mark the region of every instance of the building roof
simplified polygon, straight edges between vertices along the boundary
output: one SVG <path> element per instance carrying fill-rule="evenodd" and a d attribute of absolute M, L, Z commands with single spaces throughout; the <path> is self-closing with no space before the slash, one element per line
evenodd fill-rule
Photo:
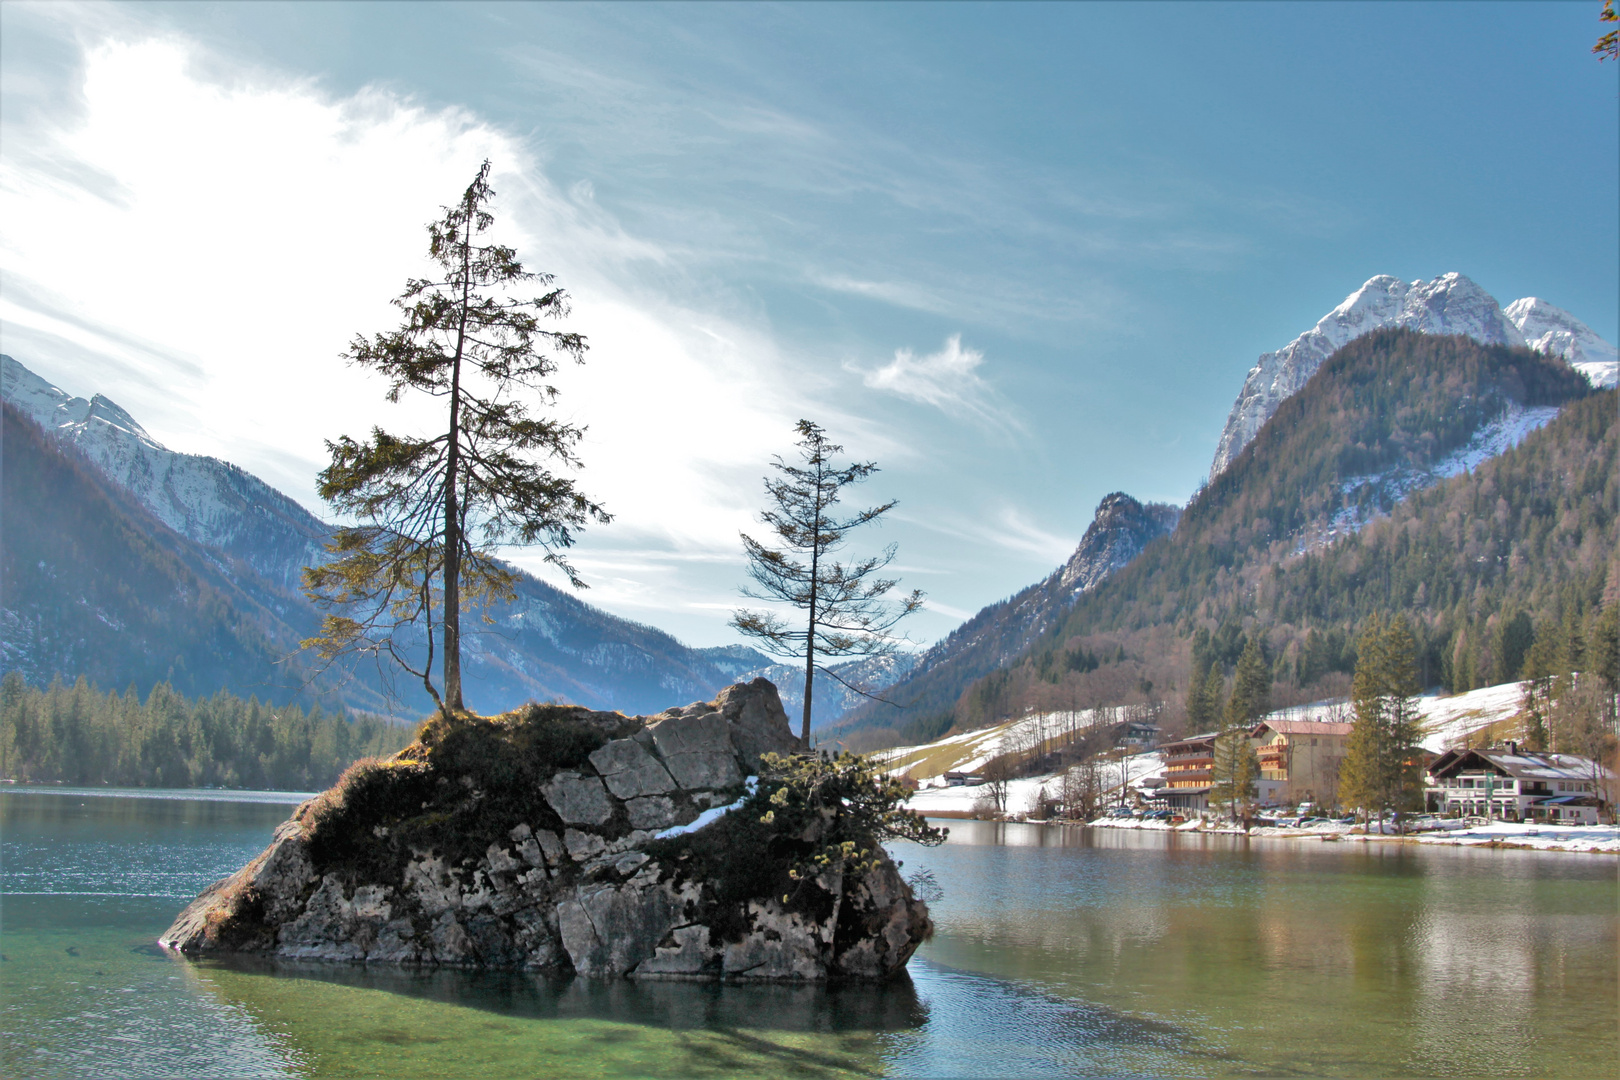
<path fill-rule="evenodd" d="M 1436 777 L 1453 775 L 1462 771 L 1492 767 L 1498 772 L 1518 779 L 1541 780 L 1591 780 L 1598 776 L 1613 775 L 1587 758 L 1575 755 L 1526 751 L 1512 747 L 1484 749 L 1453 749 L 1442 754 L 1429 765 L 1429 772 Z"/>
<path fill-rule="evenodd" d="M 1251 732 L 1251 737 L 1259 737 L 1263 729 L 1269 729 L 1279 734 L 1292 735 L 1308 735 L 1347 736 L 1352 728 L 1352 724 L 1344 722 L 1314 721 L 1277 719 L 1266 719 L 1259 722 Z"/>
<path fill-rule="evenodd" d="M 1191 736 L 1178 740 L 1160 745 L 1157 750 L 1161 753 L 1172 753 L 1180 749 L 1198 749 L 1212 746 L 1215 739 L 1219 737 L 1220 732 L 1211 732 Z"/>

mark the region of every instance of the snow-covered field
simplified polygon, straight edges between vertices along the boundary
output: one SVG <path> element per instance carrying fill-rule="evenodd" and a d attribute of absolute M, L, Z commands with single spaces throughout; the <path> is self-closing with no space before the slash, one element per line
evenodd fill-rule
<path fill-rule="evenodd" d="M 1511 718 L 1518 713 L 1523 683 L 1508 683 L 1449 696 L 1425 695 L 1418 698 L 1418 711 L 1421 717 L 1422 747 L 1436 753 L 1464 744 L 1472 735 L 1491 725 Z M 1348 722 L 1354 718 L 1346 702 L 1327 702 L 1276 711 L 1272 715 L 1280 719 Z"/>
<path fill-rule="evenodd" d="M 896 748 L 880 754 L 892 774 L 916 778 L 922 785 L 906 805 L 924 814 L 968 815 L 989 790 L 988 785 L 939 786 L 946 771 L 974 773 L 994 757 L 1041 731 L 1070 726 L 1069 717 L 1031 715 L 990 728 L 951 736 L 922 746 Z M 1419 699 L 1418 709 L 1423 718 L 1423 746 L 1436 753 L 1465 743 L 1480 730 L 1513 717 L 1518 711 L 1522 684 L 1510 683 L 1450 696 L 1427 695 Z M 1163 755 L 1155 751 L 1103 763 L 1102 783 L 1110 795 L 1105 801 L 1116 801 L 1121 783 L 1134 787 L 1164 771 Z M 1056 797 L 1060 783 L 1058 775 L 1050 774 L 1009 781 L 1006 814 L 1015 816 L 1033 813 L 1042 787 Z M 1348 706 L 1343 702 L 1318 704 L 1276 711 L 1272 716 L 1293 720 L 1350 720 Z M 1425 837 L 1423 842 L 1490 842 L 1495 834 L 1481 840 L 1468 839 L 1475 834 L 1454 833 L 1441 837 Z M 1126 820 L 1107 822 L 1109 828 L 1167 828 L 1165 824 Z M 1595 843 L 1598 830 L 1576 829 L 1574 843 Z M 1552 846 L 1567 850 L 1620 850 L 1620 843 L 1612 847 L 1566 847 L 1562 841 Z M 1298 830 L 1255 830 L 1251 835 L 1302 835 Z M 1547 847 L 1551 842 L 1533 837 L 1528 846 Z M 1541 838 L 1561 830 L 1541 827 Z M 1080 714 L 1081 727 L 1093 717 Z M 1503 825 L 1491 829 L 1518 827 Z"/>
<path fill-rule="evenodd" d="M 988 795 L 990 785 L 964 785 L 955 787 L 922 787 L 907 802 L 908 807 L 922 813 L 969 813 L 981 798 Z M 1148 778 L 1160 775 L 1163 769 L 1163 756 L 1155 751 L 1108 762 L 1102 766 L 1102 785 L 1108 793 L 1117 793 L 1122 782 L 1134 786 Z M 1059 793 L 1060 780 L 1056 773 L 1014 780 L 1008 783 L 1007 814 L 1026 814 L 1034 812 L 1039 791 L 1044 787 L 1054 797 Z"/>
<path fill-rule="evenodd" d="M 1096 718 L 1088 711 L 1077 715 L 1033 714 L 992 727 L 950 736 L 929 744 L 890 749 L 877 754 L 892 774 L 912 777 L 924 785 L 910 803 L 915 809 L 930 811 L 969 810 L 985 789 L 981 786 L 930 788 L 948 771 L 973 774 L 993 758 L 1033 735 L 1076 726 L 1084 728 Z M 1474 733 L 1517 714 L 1522 684 L 1510 683 L 1451 696 L 1427 695 L 1419 698 L 1418 709 L 1423 718 L 1423 746 L 1436 753 L 1462 744 Z M 1276 711 L 1271 715 L 1288 720 L 1350 720 L 1349 706 L 1341 703 L 1321 703 Z M 1042 784 L 1056 791 L 1056 777 L 1048 775 L 1011 782 L 1009 794 L 1009 813 L 1027 813 Z M 1153 752 L 1126 758 L 1128 774 L 1122 781 L 1133 784 L 1163 771 L 1163 755 Z M 1118 761 L 1104 765 L 1104 782 L 1110 789 L 1117 789 L 1122 780 Z"/>

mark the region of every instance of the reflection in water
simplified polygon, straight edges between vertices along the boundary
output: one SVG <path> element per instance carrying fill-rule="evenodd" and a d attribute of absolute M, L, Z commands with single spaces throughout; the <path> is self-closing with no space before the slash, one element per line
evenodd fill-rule
<path fill-rule="evenodd" d="M 1620 1062 L 1612 1032 L 1616 1006 L 1616 885 L 1613 860 L 1576 855 L 1309 841 L 1248 841 L 1240 837 L 955 823 L 950 844 L 933 852 L 909 848 L 901 856 L 932 868 L 946 895 L 934 912 L 942 931 L 921 955 L 1137 1016 L 1167 1020 L 1196 1035 L 1186 1050 L 1208 1055 L 1193 1072 L 1294 1071 L 1315 1075 L 1610 1075 Z"/>
<path fill-rule="evenodd" d="M 196 965 L 204 972 L 300 979 L 398 995 L 531 1019 L 610 1018 L 617 1022 L 673 1029 L 756 1029 L 793 1032 L 902 1031 L 922 1026 L 929 1019 L 910 977 L 882 985 L 734 985 L 672 981 L 553 979 L 525 972 L 486 972 L 440 969 L 419 970 L 383 965 L 342 965 L 235 956 Z"/>
<path fill-rule="evenodd" d="M 973 1076 L 1196 1075 L 1615 1075 L 1616 990 L 1615 862 L 1607 857 L 1212 837 L 953 822 L 951 842 L 935 850 L 896 845 L 908 871 L 930 870 L 944 892 L 933 911 L 940 931 L 911 964 L 912 979 L 880 988 L 554 982 L 525 975 L 237 960 L 194 963 L 173 959 L 150 945 L 186 898 L 258 853 L 289 806 L 0 792 L 0 1072 L 16 1076 L 609 1075 Z"/>

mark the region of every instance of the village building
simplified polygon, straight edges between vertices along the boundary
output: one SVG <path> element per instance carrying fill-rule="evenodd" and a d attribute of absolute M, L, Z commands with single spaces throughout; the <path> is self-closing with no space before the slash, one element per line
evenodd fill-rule
<path fill-rule="evenodd" d="M 1159 749 L 1165 761 L 1164 786 L 1153 791 L 1153 802 L 1168 808 L 1185 811 L 1202 811 L 1208 808 L 1207 796 L 1211 785 L 1214 756 L 1214 743 L 1219 733 L 1211 732 L 1164 744 Z"/>
<path fill-rule="evenodd" d="M 1337 805 L 1340 766 L 1346 754 L 1352 724 L 1344 722 L 1292 720 L 1272 717 L 1259 722 L 1251 732 L 1259 760 L 1262 787 L 1274 786 L 1276 801 L 1295 806 L 1307 800 L 1325 808 Z"/>
<path fill-rule="evenodd" d="M 1453 749 L 1442 754 L 1429 765 L 1430 786 L 1428 797 L 1430 809 L 1442 813 L 1517 821 L 1596 824 L 1615 776 L 1600 764 L 1576 755 L 1523 750 L 1511 742 L 1505 747 L 1485 749 Z"/>
<path fill-rule="evenodd" d="M 1133 751 L 1151 747 L 1157 742 L 1161 731 L 1158 725 L 1143 721 L 1129 721 L 1117 728 L 1115 747 L 1133 750 Z"/>

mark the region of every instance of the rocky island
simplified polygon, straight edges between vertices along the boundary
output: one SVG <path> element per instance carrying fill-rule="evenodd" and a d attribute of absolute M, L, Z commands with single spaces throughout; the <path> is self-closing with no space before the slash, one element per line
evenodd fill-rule
<path fill-rule="evenodd" d="M 289 959 L 518 969 L 606 978 L 734 980 L 878 980 L 897 973 L 933 928 L 927 912 L 880 844 L 895 836 L 936 843 L 943 836 L 906 809 L 899 785 L 849 755 L 831 759 L 802 753 L 771 682 L 760 679 L 728 687 L 717 698 L 642 718 L 559 705 L 531 705 L 500 717 L 433 717 L 413 744 L 392 757 L 357 762 L 332 789 L 300 806 L 257 859 L 200 894 L 159 941 L 184 955 L 251 953 Z"/>

